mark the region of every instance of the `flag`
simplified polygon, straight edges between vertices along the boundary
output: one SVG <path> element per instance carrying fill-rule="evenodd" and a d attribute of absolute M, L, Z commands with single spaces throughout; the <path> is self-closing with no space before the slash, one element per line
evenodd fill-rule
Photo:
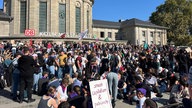
<path fill-rule="evenodd" d="M 60 36 L 61 38 L 65 38 L 66 34 L 65 33 Z"/>
<path fill-rule="evenodd" d="M 98 37 L 95 35 L 92 37 L 95 39 Z"/>
<path fill-rule="evenodd" d="M 95 41 L 98 42 L 99 40 L 99 38 L 95 38 Z"/>
<path fill-rule="evenodd" d="M 105 42 L 109 42 L 109 38 L 107 36 L 104 40 Z"/>
<path fill-rule="evenodd" d="M 145 42 L 143 47 L 144 49 L 148 49 L 148 44 Z"/>
<path fill-rule="evenodd" d="M 79 40 L 80 40 L 87 36 L 88 32 L 88 28 L 87 30 L 83 31 L 85 32 L 79 33 L 78 38 L 79 36 Z"/>

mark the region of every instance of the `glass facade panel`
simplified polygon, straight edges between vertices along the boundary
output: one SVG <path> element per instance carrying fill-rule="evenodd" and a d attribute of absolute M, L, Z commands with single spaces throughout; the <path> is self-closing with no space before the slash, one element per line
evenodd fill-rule
<path fill-rule="evenodd" d="M 64 4 L 59 4 L 59 32 L 61 33 L 65 33 L 66 31 L 66 5 Z"/>
<path fill-rule="evenodd" d="M 21 1 L 20 8 L 20 33 L 24 33 L 24 32 L 26 28 L 26 1 Z"/>
<path fill-rule="evenodd" d="M 47 2 L 40 2 L 40 4 L 39 8 L 40 6 L 39 11 L 39 32 L 47 32 Z"/>
<path fill-rule="evenodd" d="M 80 7 L 76 7 L 76 33 L 81 33 L 81 12 Z"/>

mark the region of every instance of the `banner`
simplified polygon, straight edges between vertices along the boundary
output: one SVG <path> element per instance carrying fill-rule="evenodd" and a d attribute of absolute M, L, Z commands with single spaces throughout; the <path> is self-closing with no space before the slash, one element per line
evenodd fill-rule
<path fill-rule="evenodd" d="M 107 79 L 103 80 L 101 80 L 93 81 L 89 82 L 90 86 L 90 90 L 92 99 L 92 102 L 93 108 L 112 108 L 111 102 L 111 98 L 109 92 Z"/>
<path fill-rule="evenodd" d="M 104 40 L 105 42 L 109 42 L 109 38 L 107 36 Z"/>
<path fill-rule="evenodd" d="M 82 38 L 87 37 L 88 32 L 88 28 L 87 30 L 83 31 L 85 32 L 79 33 L 78 38 L 79 36 L 79 40 L 84 39 Z"/>

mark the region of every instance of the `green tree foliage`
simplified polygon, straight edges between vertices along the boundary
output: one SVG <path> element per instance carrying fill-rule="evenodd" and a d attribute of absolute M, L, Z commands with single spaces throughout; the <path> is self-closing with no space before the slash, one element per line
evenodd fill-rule
<path fill-rule="evenodd" d="M 188 36 L 190 31 L 192 35 L 192 4 L 190 1 L 184 0 L 166 0 L 165 3 L 157 7 L 156 11 L 152 13 L 152 14 L 149 19 L 152 23 L 163 26 L 168 27 L 167 33 L 168 39 L 168 41 L 173 41 L 180 44 L 182 42 L 177 42 L 175 41 L 180 41 L 179 38 L 180 40 L 182 36 Z M 185 38 L 187 37 L 182 37 Z"/>

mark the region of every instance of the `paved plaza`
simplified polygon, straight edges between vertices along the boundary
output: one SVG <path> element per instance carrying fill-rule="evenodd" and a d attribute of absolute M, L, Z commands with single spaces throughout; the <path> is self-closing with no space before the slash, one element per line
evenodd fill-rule
<path fill-rule="evenodd" d="M 37 96 L 38 95 L 33 95 L 33 98 L 37 99 L 36 100 L 35 102 L 31 103 L 27 104 L 29 103 L 24 102 L 21 104 L 18 103 L 11 100 L 10 92 L 10 88 L 5 88 L 4 90 L 0 90 L 0 108 L 37 108 L 38 103 L 41 97 Z M 131 105 L 127 103 L 128 102 L 122 100 L 118 100 L 116 106 L 116 108 L 135 108 L 135 105 Z M 167 93 L 164 93 L 163 96 L 163 98 L 160 98 L 157 103 L 158 103 L 159 108 L 160 107 L 167 102 L 167 100 L 169 97 Z"/>

